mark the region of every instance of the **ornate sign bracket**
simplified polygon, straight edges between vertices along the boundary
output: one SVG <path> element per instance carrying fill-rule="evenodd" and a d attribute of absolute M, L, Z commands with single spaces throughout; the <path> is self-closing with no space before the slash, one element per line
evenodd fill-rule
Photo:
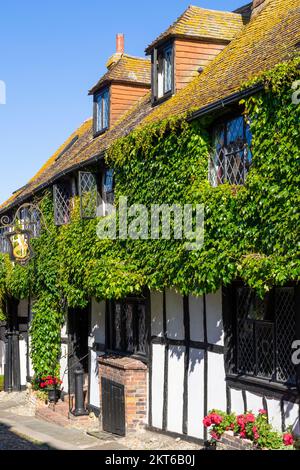
<path fill-rule="evenodd" d="M 44 216 L 38 204 L 30 203 L 25 203 L 17 209 L 12 219 L 6 215 L 1 217 L 0 222 L 0 227 L 2 238 L 6 243 L 5 248 L 5 252 L 9 253 L 11 260 L 21 265 L 26 265 L 30 259 L 35 255 L 30 244 L 31 238 L 38 238 L 42 225 L 48 232 L 48 230 Z"/>

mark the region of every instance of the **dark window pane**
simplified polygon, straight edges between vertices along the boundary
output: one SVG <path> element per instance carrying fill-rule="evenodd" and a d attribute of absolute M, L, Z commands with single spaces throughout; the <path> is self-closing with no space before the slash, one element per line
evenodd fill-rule
<path fill-rule="evenodd" d="M 146 316 L 146 308 L 144 304 L 138 304 L 137 307 L 137 352 L 142 354 L 146 354 L 147 350 L 147 337 Z"/>
<path fill-rule="evenodd" d="M 255 324 L 256 334 L 256 355 L 257 353 L 256 375 L 263 378 L 275 378 L 275 349 L 274 326 L 272 323 L 258 322 Z"/>
<path fill-rule="evenodd" d="M 278 381 L 294 384 L 296 383 L 296 368 L 292 361 L 292 344 L 296 337 L 296 321 L 295 308 L 294 289 L 287 287 L 285 288 L 277 288 L 275 291 L 276 328 L 277 332 L 277 377 Z"/>
<path fill-rule="evenodd" d="M 114 347 L 117 351 L 122 349 L 122 338 L 121 334 L 122 328 L 122 307 L 120 303 L 116 303 L 115 305 L 114 320 L 113 329 L 114 327 Z"/>

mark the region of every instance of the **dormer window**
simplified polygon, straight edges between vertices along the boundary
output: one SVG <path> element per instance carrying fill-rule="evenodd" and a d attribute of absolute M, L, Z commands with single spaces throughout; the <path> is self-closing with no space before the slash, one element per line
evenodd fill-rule
<path fill-rule="evenodd" d="M 170 44 L 166 46 L 158 49 L 154 49 L 152 58 L 153 74 L 152 92 L 153 94 L 153 103 L 161 100 L 166 99 L 172 95 L 174 90 L 174 74 L 173 45 Z"/>
<path fill-rule="evenodd" d="M 96 94 L 94 98 L 94 133 L 97 134 L 101 133 L 108 129 L 109 125 L 109 89 L 107 88 Z"/>

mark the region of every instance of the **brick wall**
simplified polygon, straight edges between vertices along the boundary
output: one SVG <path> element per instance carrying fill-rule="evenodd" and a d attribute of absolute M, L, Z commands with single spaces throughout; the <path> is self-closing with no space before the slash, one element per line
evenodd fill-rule
<path fill-rule="evenodd" d="M 254 450 L 253 444 L 250 440 L 244 439 L 239 438 L 238 436 L 234 436 L 233 432 L 229 431 L 225 432 L 221 439 L 217 444 L 217 449 L 220 450 Z"/>
<path fill-rule="evenodd" d="M 99 358 L 99 371 L 100 397 L 102 397 L 101 382 L 102 377 L 122 385 L 124 385 L 125 403 L 125 417 L 126 433 L 135 431 L 147 424 L 147 366 L 142 362 L 132 358 L 107 355 Z M 101 407 L 102 404 L 100 399 Z"/>

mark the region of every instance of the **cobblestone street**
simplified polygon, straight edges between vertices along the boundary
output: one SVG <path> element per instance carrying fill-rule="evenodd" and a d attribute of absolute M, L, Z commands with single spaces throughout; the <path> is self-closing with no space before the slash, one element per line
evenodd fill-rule
<path fill-rule="evenodd" d="M 37 442 L 33 442 L 29 440 L 24 436 L 19 435 L 15 432 L 11 432 L 9 427 L 3 424 L 0 424 L 0 450 L 49 450 L 49 446 Z"/>
<path fill-rule="evenodd" d="M 73 428 L 65 428 L 53 423 L 44 421 L 35 417 L 35 408 L 29 400 L 26 392 L 6 394 L 0 391 L 0 450 L 180 450 L 201 450 L 201 445 L 194 443 L 185 441 L 181 439 L 168 436 L 147 431 L 142 431 L 123 437 L 114 436 L 106 433 L 100 432 L 96 429 L 94 435 L 90 435 L 82 430 Z"/>

